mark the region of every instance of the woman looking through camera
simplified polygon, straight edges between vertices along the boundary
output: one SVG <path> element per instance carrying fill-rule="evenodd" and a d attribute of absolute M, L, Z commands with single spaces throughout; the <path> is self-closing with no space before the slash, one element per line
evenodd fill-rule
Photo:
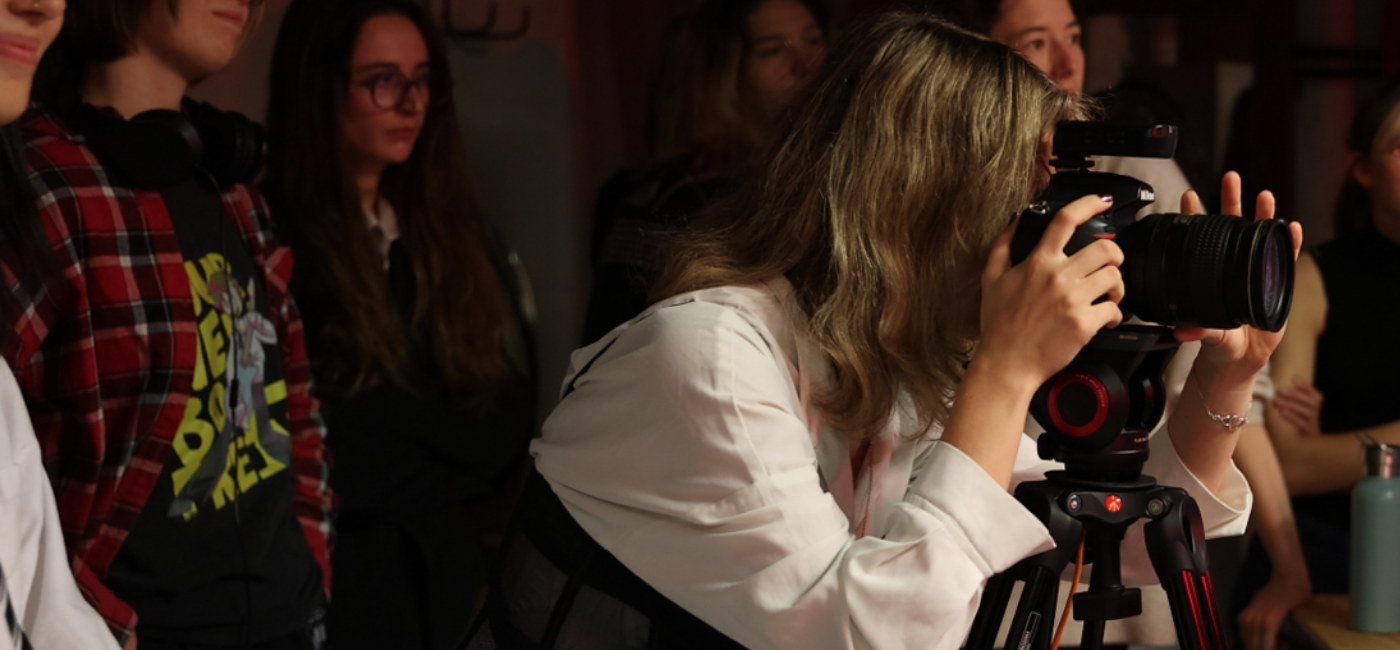
<path fill-rule="evenodd" d="M 1055 122 L 1080 116 L 1079 105 L 1011 49 L 925 16 L 895 13 L 868 18 L 841 38 L 737 193 L 705 214 L 659 285 L 660 303 L 574 356 L 565 396 L 532 449 L 539 471 L 587 534 L 660 594 L 737 643 L 752 648 L 957 648 L 965 639 L 984 580 L 1052 544 L 1042 524 L 1008 494 L 1009 487 L 1055 466 L 1038 460 L 1022 429 L 1031 395 L 1099 330 L 1121 320 L 1121 250 L 1103 240 L 1067 257 L 1061 252 L 1075 226 L 1105 208 L 1105 198 L 1085 196 L 1062 210 L 1026 262 L 1010 266 L 1008 222 L 1047 181 L 1046 150 Z M 1249 488 L 1230 461 L 1236 435 L 1210 419 L 1197 389 L 1211 395 L 1211 412 L 1243 412 L 1256 375 L 1279 337 L 1248 328 L 1222 332 L 1183 328 L 1180 336 L 1206 342 L 1167 435 L 1155 436 L 1145 472 L 1195 495 L 1209 536 L 1240 533 L 1250 504 Z M 1151 580 L 1144 549 L 1129 544 L 1124 575 Z M 546 619 L 510 584 L 521 623 Z M 589 630 L 586 612 L 573 611 L 561 629 Z"/>

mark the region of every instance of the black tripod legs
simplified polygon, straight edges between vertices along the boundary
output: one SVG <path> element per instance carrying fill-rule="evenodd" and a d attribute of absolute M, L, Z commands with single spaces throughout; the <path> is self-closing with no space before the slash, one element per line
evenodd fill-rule
<path fill-rule="evenodd" d="M 1093 567 L 1088 590 L 1074 595 L 1074 617 L 1084 622 L 1081 648 L 1096 650 L 1102 645 L 1106 621 L 1137 616 L 1141 611 L 1140 590 L 1121 585 L 1120 546 L 1127 528 L 1139 519 L 1149 519 L 1144 531 L 1147 550 L 1157 576 L 1167 593 L 1182 650 L 1222 650 L 1226 648 L 1209 573 L 1200 512 L 1194 500 L 1182 489 L 1154 485 L 1149 476 L 1135 483 L 1068 482 L 1052 473 L 1048 481 L 1021 484 L 1016 498 L 1045 523 L 1058 547 L 1023 560 L 1010 570 L 989 580 L 967 643 L 968 650 L 992 650 L 1016 580 L 1026 582 L 1004 647 L 1008 650 L 1046 650 L 1052 645 L 1059 583 L 1082 538 L 1085 544 L 1085 564 Z"/>
<path fill-rule="evenodd" d="M 1224 650 L 1226 646 L 1210 574 L 1202 521 L 1198 506 L 1186 492 L 1178 488 L 1161 488 L 1159 498 L 1162 502 L 1148 501 L 1148 514 L 1154 518 L 1144 527 L 1146 546 L 1155 571 L 1168 597 L 1173 613 L 1179 644 L 1182 650 Z"/>
<path fill-rule="evenodd" d="M 1024 588 L 1012 621 L 1005 650 L 1028 650 L 1050 647 L 1055 624 L 1054 616 L 1058 593 L 1059 573 L 1043 565 L 1024 568 L 1027 573 Z M 996 637 L 1016 580 L 1008 573 L 994 576 L 989 582 L 973 624 L 966 648 L 995 648 Z"/>
<path fill-rule="evenodd" d="M 1005 650 L 1027 650 L 1049 648 L 1052 639 L 1060 576 L 1075 554 L 1084 529 L 1083 523 L 1059 507 L 1057 489 L 1044 482 L 1022 484 L 1017 491 L 1017 499 L 1045 524 L 1057 548 L 1025 559 L 1007 572 L 992 577 L 983 594 L 966 647 L 970 650 L 993 649 L 1015 582 L 1025 580 L 1025 585 L 1011 624 Z"/>

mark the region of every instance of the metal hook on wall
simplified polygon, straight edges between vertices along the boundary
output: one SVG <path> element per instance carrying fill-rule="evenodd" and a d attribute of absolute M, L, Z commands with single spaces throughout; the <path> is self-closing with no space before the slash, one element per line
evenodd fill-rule
<path fill-rule="evenodd" d="M 502 41 L 519 40 L 527 34 L 531 23 L 531 9 L 527 5 L 522 11 L 520 23 L 514 30 L 506 31 L 495 31 L 498 14 L 498 8 L 495 2 L 489 3 L 486 20 L 482 25 L 470 28 L 458 28 L 453 19 L 453 0 L 442 0 L 442 19 L 444 32 L 449 36 L 457 38 Z"/>

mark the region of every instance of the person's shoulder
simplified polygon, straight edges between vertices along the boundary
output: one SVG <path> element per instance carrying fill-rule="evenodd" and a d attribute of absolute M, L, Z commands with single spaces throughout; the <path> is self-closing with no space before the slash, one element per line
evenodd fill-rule
<path fill-rule="evenodd" d="M 1174 180 L 1185 181 L 1184 174 L 1176 160 L 1169 158 L 1153 158 L 1109 156 L 1096 157 L 1092 171 L 1098 171 L 1138 177 L 1149 182 L 1154 179 L 1168 178 Z"/>
<path fill-rule="evenodd" d="M 86 162 L 92 159 L 90 152 L 85 156 L 78 155 L 87 152 L 86 138 L 76 130 L 70 122 L 56 111 L 40 105 L 34 105 L 17 122 L 26 152 L 37 151 L 42 152 L 47 157 L 57 157 L 53 164 L 61 164 L 63 159 L 78 157 Z"/>
<path fill-rule="evenodd" d="M 17 122 L 20 129 L 30 138 L 49 137 L 70 142 L 80 143 L 85 139 L 78 132 L 69 120 L 59 111 L 47 106 L 39 104 L 33 104 L 21 117 Z"/>
<path fill-rule="evenodd" d="M 750 285 L 731 285 L 708 288 L 686 293 L 658 302 L 633 321 L 641 330 L 665 337 L 685 337 L 693 333 L 756 333 L 765 338 L 771 337 L 776 330 L 786 329 L 786 318 L 778 298 L 768 286 L 762 283 Z"/>
<path fill-rule="evenodd" d="M 1320 335 L 1325 328 L 1328 306 L 1328 299 L 1326 286 L 1318 257 L 1321 246 L 1311 251 L 1302 253 L 1297 260 L 1295 267 L 1294 293 L 1289 322 L 1291 333 L 1306 333 L 1313 336 Z"/>
<path fill-rule="evenodd" d="M 71 122 L 57 112 L 41 106 L 34 106 L 20 119 L 19 126 L 23 141 L 23 155 L 36 191 L 42 196 L 49 192 L 58 192 L 64 188 L 109 187 L 111 182 L 98 158 L 88 145 L 87 138 L 74 127 Z"/>
<path fill-rule="evenodd" d="M 781 286 L 778 291 L 769 282 L 749 285 L 728 285 L 687 292 L 658 302 L 596 343 L 579 351 L 575 359 L 576 367 L 603 353 L 605 346 L 613 348 L 607 356 L 617 357 L 640 353 L 653 358 L 658 369 L 691 369 L 695 366 L 710 364 L 718 357 L 756 354 L 765 358 L 774 358 L 778 349 L 791 348 L 793 325 L 782 298 Z"/>

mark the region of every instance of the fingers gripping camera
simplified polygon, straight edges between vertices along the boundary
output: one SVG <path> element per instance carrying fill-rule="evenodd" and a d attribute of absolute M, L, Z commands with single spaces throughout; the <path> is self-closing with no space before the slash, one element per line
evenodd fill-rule
<path fill-rule="evenodd" d="M 1062 122 L 1055 135 L 1053 164 L 1059 169 L 1042 198 L 1023 213 L 1011 247 L 1012 261 L 1019 264 L 1034 249 L 1054 215 L 1065 205 L 1085 195 L 1112 195 L 1112 208 L 1081 225 L 1065 248 L 1067 256 L 1098 239 L 1111 239 L 1124 251 L 1125 298 L 1120 304 L 1126 318 L 1135 315 L 1145 321 L 1166 325 L 1189 324 L 1218 329 L 1232 329 L 1245 324 L 1274 333 L 1283 327 L 1291 307 L 1293 275 L 1293 241 L 1287 223 L 1270 219 L 1251 223 L 1238 217 L 1219 215 L 1152 214 L 1138 221 L 1136 213 L 1155 199 L 1152 187 L 1132 177 L 1091 171 L 1090 154 L 1170 158 L 1175 148 L 1175 126 L 1130 127 L 1082 122 Z"/>

